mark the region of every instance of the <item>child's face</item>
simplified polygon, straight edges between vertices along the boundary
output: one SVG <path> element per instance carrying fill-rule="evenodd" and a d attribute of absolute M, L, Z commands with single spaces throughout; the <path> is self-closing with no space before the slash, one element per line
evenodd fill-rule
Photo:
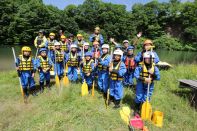
<path fill-rule="evenodd" d="M 63 38 L 60 40 L 63 42 L 66 40 Z"/>
<path fill-rule="evenodd" d="M 60 45 L 56 45 L 55 48 L 56 49 L 60 49 Z"/>
<path fill-rule="evenodd" d="M 124 47 L 128 47 L 129 44 L 126 42 L 124 43 Z"/>
<path fill-rule="evenodd" d="M 79 40 L 82 40 L 82 37 L 80 36 L 76 38 Z"/>
<path fill-rule="evenodd" d="M 25 56 L 29 56 L 30 54 L 30 52 L 28 51 L 24 51 L 23 54 Z"/>
<path fill-rule="evenodd" d="M 86 45 L 85 44 L 84 49 L 88 49 L 89 47 L 90 46 Z"/>
<path fill-rule="evenodd" d="M 91 57 L 90 56 L 86 56 L 85 58 L 88 62 L 89 61 Z"/>
<path fill-rule="evenodd" d="M 96 44 L 95 43 L 94 48 L 97 48 L 99 46 Z"/>
<path fill-rule="evenodd" d="M 150 64 L 151 63 L 150 58 L 145 58 L 145 61 L 144 59 L 145 63 Z"/>
<path fill-rule="evenodd" d="M 76 52 L 76 48 L 72 48 L 71 50 L 72 52 Z"/>
<path fill-rule="evenodd" d="M 38 35 L 38 36 L 42 37 L 43 35 L 44 34 L 40 32 Z"/>
<path fill-rule="evenodd" d="M 128 50 L 128 54 L 131 55 L 133 54 L 133 50 Z"/>
<path fill-rule="evenodd" d="M 95 29 L 95 33 L 97 34 L 101 32 L 100 31 L 99 29 Z"/>
<path fill-rule="evenodd" d="M 54 39 L 54 36 L 50 36 L 49 35 L 50 39 Z"/>
<path fill-rule="evenodd" d="M 150 50 L 150 48 L 151 44 L 146 44 L 144 47 L 145 50 Z"/>
<path fill-rule="evenodd" d="M 108 49 L 107 48 L 103 48 L 102 50 L 105 55 L 108 51 Z"/>
<path fill-rule="evenodd" d="M 42 51 L 41 54 L 42 57 L 46 57 L 46 51 Z"/>
<path fill-rule="evenodd" d="M 121 57 L 120 55 L 115 55 L 114 58 L 116 61 L 119 61 Z"/>

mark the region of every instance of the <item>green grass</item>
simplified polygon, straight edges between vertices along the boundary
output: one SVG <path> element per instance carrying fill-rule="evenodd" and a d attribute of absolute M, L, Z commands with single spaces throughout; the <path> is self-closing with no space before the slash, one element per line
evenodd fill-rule
<path fill-rule="evenodd" d="M 46 91 L 36 97 L 30 96 L 28 104 L 24 104 L 20 94 L 18 79 L 15 72 L 11 71 L 12 72 L 0 72 L 0 130 L 7 130 L 5 131 L 14 130 L 53 130 L 51 131 L 64 130 L 73 131 L 77 130 L 101 131 L 106 130 L 125 131 L 129 130 L 121 119 L 119 114 L 119 110 L 114 110 L 112 104 L 107 110 L 105 107 L 104 101 L 100 94 L 96 92 L 95 97 L 88 96 L 84 98 L 80 96 L 81 84 L 71 84 L 69 88 L 64 88 L 59 96 L 57 92 L 57 89 L 53 86 L 51 91 L 44 90 Z M 164 126 L 161 128 L 156 127 L 150 122 L 146 122 L 146 125 L 150 131 L 194 131 L 197 127 L 197 114 L 194 108 L 190 106 L 190 102 L 189 98 L 191 94 L 191 91 L 187 89 L 182 89 L 178 88 L 179 84 L 177 80 L 182 78 L 191 79 L 197 79 L 197 69 L 196 65 L 180 65 L 168 71 L 161 71 L 161 81 L 156 83 L 154 92 L 152 97 L 151 104 L 154 110 L 159 110 L 164 112 Z M 132 104 L 135 96 L 133 92 L 126 88 L 124 92 L 125 96 L 121 104 L 123 106 Z"/>

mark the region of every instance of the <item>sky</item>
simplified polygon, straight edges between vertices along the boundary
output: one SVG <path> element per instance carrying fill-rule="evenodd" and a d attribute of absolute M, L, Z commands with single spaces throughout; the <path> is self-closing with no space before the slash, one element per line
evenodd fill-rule
<path fill-rule="evenodd" d="M 85 1 L 83 0 L 43 0 L 44 3 L 48 5 L 50 4 L 55 6 L 59 8 L 59 9 L 63 9 L 68 5 L 72 4 L 77 5 L 81 4 Z M 142 3 L 144 4 L 149 2 L 153 0 L 101 0 L 104 2 L 110 2 L 116 4 L 121 4 L 126 5 L 127 9 L 127 10 L 131 10 L 132 5 L 136 3 Z M 157 0 L 160 2 L 167 2 L 170 0 Z M 181 0 L 181 2 L 190 1 L 194 1 L 192 0 Z"/>

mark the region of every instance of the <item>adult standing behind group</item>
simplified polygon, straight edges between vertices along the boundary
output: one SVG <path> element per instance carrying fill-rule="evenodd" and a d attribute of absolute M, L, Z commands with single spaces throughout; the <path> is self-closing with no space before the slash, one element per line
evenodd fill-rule
<path fill-rule="evenodd" d="M 101 33 L 100 32 L 100 27 L 96 27 L 93 34 L 91 36 L 90 34 L 89 41 L 91 42 L 95 42 L 95 41 L 99 42 L 99 46 L 101 47 L 104 43 L 104 39 Z"/>

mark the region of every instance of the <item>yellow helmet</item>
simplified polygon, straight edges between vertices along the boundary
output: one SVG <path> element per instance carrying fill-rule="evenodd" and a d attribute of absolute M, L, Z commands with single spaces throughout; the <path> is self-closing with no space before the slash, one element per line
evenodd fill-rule
<path fill-rule="evenodd" d="M 27 51 L 31 52 L 31 48 L 27 46 L 22 47 L 22 51 L 21 49 L 22 53 L 25 51 Z"/>
<path fill-rule="evenodd" d="M 149 44 L 153 45 L 153 43 L 150 39 L 146 39 L 148 40 L 145 40 L 143 44 L 145 44 L 143 45 Z"/>
<path fill-rule="evenodd" d="M 100 30 L 100 27 L 95 27 L 95 30 Z"/>
<path fill-rule="evenodd" d="M 51 36 L 55 36 L 55 33 L 52 32 L 48 35 Z"/>
<path fill-rule="evenodd" d="M 63 35 L 61 35 L 61 39 L 65 39 L 66 37 Z"/>
<path fill-rule="evenodd" d="M 81 34 L 77 34 L 77 37 L 83 37 L 83 35 Z"/>

